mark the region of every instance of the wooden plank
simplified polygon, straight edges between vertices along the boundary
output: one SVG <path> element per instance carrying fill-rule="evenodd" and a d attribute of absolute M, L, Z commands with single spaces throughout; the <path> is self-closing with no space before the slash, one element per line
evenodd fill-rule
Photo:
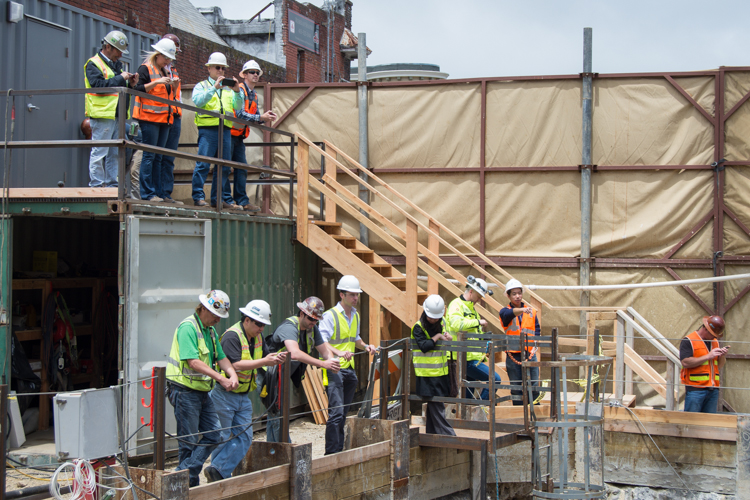
<path fill-rule="evenodd" d="M 699 427 L 691 425 L 659 423 L 653 422 L 644 422 L 640 424 L 634 420 L 605 420 L 604 427 L 607 431 L 635 434 L 642 434 L 646 432 L 652 435 L 671 436 L 689 438 L 736 442 L 737 438 L 737 430 L 720 427 L 703 426 Z"/>
<path fill-rule="evenodd" d="M 750 415 L 746 414 L 737 415 L 737 441 L 735 461 L 736 463 L 736 494 L 738 499 L 746 499 L 750 498 Z"/>
<path fill-rule="evenodd" d="M 334 200 L 326 198 L 324 205 L 324 215 L 325 221 L 330 222 L 336 222 L 337 212 L 337 206 Z M 336 165 L 334 165 L 325 169 L 325 173 L 335 180 L 337 175 L 337 169 Z M 336 154 L 336 158 L 338 159 L 338 154 Z"/>
<path fill-rule="evenodd" d="M 242 476 L 234 477 L 208 484 L 190 488 L 189 500 L 215 500 L 218 498 L 225 498 L 263 489 L 288 482 L 290 478 L 290 465 L 283 465 L 248 474 Z"/>
<path fill-rule="evenodd" d="M 315 423 L 319 425 L 325 423 L 322 419 L 322 412 L 317 411 L 321 409 L 319 401 L 311 382 L 311 372 L 308 364 L 308 369 L 305 376 L 302 380 L 302 384 L 305 395 L 313 413 L 312 414 Z"/>
<path fill-rule="evenodd" d="M 189 497 L 189 471 L 185 470 L 169 472 L 162 472 L 160 479 L 161 486 L 160 491 L 161 491 L 160 500 L 182 500 Z"/>
<path fill-rule="evenodd" d="M 666 397 L 666 380 L 645 361 L 629 346 L 625 343 L 624 350 L 624 357 L 626 365 L 633 369 L 638 375 L 663 397 Z"/>
<path fill-rule="evenodd" d="M 585 354 L 589 355 L 599 355 L 595 350 L 595 345 L 596 323 L 595 317 L 596 313 L 590 312 L 586 314 L 587 320 L 587 342 Z"/>
<path fill-rule="evenodd" d="M 725 467 L 735 469 L 736 446 L 735 442 L 671 436 L 652 435 L 656 446 L 645 432 L 637 436 L 628 433 L 614 432 L 607 431 L 605 435 L 605 455 L 616 457 L 640 457 L 663 461 L 665 456 L 670 463 L 697 465 L 709 467 Z"/>
<path fill-rule="evenodd" d="M 606 311 L 602 311 L 593 313 L 595 321 L 599 321 L 614 320 L 616 319 L 616 312 Z"/>
<path fill-rule="evenodd" d="M 406 234 L 406 305 L 408 317 L 405 322 L 408 324 L 414 324 L 419 318 L 418 314 L 417 293 L 418 255 L 417 251 L 418 235 L 418 228 L 410 219 L 405 222 L 407 227 Z"/>
<path fill-rule="evenodd" d="M 293 445 L 289 443 L 272 443 L 261 441 L 253 440 L 250 448 L 243 459 L 237 466 L 233 472 L 233 476 L 237 476 L 251 473 L 270 468 L 291 463 L 291 448 Z"/>
<path fill-rule="evenodd" d="M 569 346 L 574 347 L 587 348 L 588 344 L 588 339 L 580 339 L 565 337 L 558 337 L 558 346 Z M 606 350 L 616 349 L 616 342 L 610 341 L 601 342 L 602 349 L 608 349 Z"/>
<path fill-rule="evenodd" d="M 728 429 L 736 429 L 738 417 L 738 415 L 721 413 L 713 414 L 707 419 L 705 414 L 680 411 L 671 411 L 634 408 L 629 410 L 624 408 L 612 407 L 606 407 L 604 413 L 605 419 L 620 420 L 635 420 L 634 414 L 642 422 L 648 422 L 687 425 L 698 427 L 702 426 L 723 428 Z"/>
<path fill-rule="evenodd" d="M 13 199 L 65 198 L 63 199 L 82 198 L 111 199 L 117 199 L 118 195 L 117 188 L 72 188 L 9 188 L 8 198 Z"/>
<path fill-rule="evenodd" d="M 409 420 L 400 420 L 402 421 L 391 422 L 390 462 L 391 478 L 391 498 L 394 500 L 407 500 L 409 496 L 410 456 L 410 441 L 409 437 L 410 425 Z"/>
<path fill-rule="evenodd" d="M 307 365 L 306 377 L 309 377 L 309 381 L 315 395 L 319 409 L 324 410 L 318 413 L 322 416 L 323 423 L 327 422 L 328 416 L 327 407 L 328 409 L 328 404 L 327 395 L 325 394 L 325 390 L 319 377 L 319 368 Z"/>
<path fill-rule="evenodd" d="M 429 221 L 429 227 L 432 233 L 428 234 L 428 248 L 434 255 L 439 255 L 440 244 L 437 237 L 440 233 L 440 227 L 435 220 L 431 219 Z M 439 294 L 439 282 L 433 277 L 428 275 L 428 283 L 427 290 L 429 294 Z M 428 265 L 436 271 L 439 271 L 439 267 L 438 263 L 432 260 L 429 260 Z"/>
<path fill-rule="evenodd" d="M 313 474 L 319 474 L 330 471 L 357 464 L 378 458 L 389 456 L 391 444 L 387 441 L 382 442 L 353 449 L 340 452 L 335 454 L 317 458 L 312 461 L 312 470 Z"/>
<path fill-rule="evenodd" d="M 616 348 L 615 363 L 615 376 L 614 380 L 615 392 L 615 399 L 622 399 L 625 393 L 624 369 L 625 369 L 624 353 L 625 337 L 625 324 L 624 319 L 620 318 L 615 321 Z"/>
<path fill-rule="evenodd" d="M 312 442 L 293 446 L 291 452 L 291 458 L 289 484 L 289 495 L 291 500 L 312 500 Z"/>
<path fill-rule="evenodd" d="M 308 232 L 309 226 L 308 222 L 309 180 L 309 145 L 299 140 L 298 147 L 297 182 L 297 240 L 304 245 L 308 247 Z"/>
<path fill-rule="evenodd" d="M 388 465 L 388 456 L 377 458 L 357 464 L 341 467 L 337 469 L 313 475 L 313 495 L 316 500 L 340 500 L 349 499 L 353 500 L 380 499 L 389 499 L 390 485 L 390 471 Z"/>

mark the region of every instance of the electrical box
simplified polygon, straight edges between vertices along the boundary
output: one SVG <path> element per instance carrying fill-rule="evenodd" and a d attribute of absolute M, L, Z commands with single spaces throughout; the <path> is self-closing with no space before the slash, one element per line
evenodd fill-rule
<path fill-rule="evenodd" d="M 58 460 L 64 460 L 77 458 L 94 459 L 119 454 L 117 418 L 117 406 L 118 402 L 114 388 L 105 389 L 91 389 L 78 392 L 59 394 L 55 396 L 53 401 L 54 415 L 55 444 Z"/>

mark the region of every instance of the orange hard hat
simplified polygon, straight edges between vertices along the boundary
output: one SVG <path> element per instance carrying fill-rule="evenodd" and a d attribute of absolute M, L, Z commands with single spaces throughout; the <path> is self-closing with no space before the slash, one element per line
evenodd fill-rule
<path fill-rule="evenodd" d="M 705 328 L 713 335 L 718 338 L 723 336 L 725 327 L 725 323 L 722 317 L 716 315 L 711 316 L 704 316 L 702 321 Z"/>

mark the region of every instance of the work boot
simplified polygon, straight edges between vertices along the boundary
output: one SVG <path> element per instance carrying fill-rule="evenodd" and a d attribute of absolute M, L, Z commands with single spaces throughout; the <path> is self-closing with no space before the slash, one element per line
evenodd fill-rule
<path fill-rule="evenodd" d="M 206 477 L 208 484 L 216 481 L 224 480 L 219 471 L 214 467 L 210 465 L 204 468 L 204 476 Z"/>
<path fill-rule="evenodd" d="M 251 203 L 242 206 L 242 210 L 253 212 L 257 212 L 261 211 L 261 207 L 258 206 Z"/>

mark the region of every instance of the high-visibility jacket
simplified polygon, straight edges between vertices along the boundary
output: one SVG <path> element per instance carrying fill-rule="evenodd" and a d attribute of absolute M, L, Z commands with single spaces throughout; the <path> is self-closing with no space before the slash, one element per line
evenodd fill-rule
<path fill-rule="evenodd" d="M 214 93 L 212 97 L 203 108 L 208 111 L 217 112 L 223 114 L 233 114 L 234 91 L 224 88 Z M 198 113 L 195 113 L 194 121 L 197 127 L 219 126 L 219 118 Z M 207 79 L 198 84 L 208 91 L 213 86 Z M 221 98 L 219 98 L 218 92 L 221 92 Z M 224 124 L 229 127 L 229 122 Z"/>
<path fill-rule="evenodd" d="M 250 99 L 250 91 L 246 84 L 242 83 L 245 87 L 244 109 L 247 114 L 257 114 L 258 110 L 258 104 L 256 98 Z M 231 134 L 234 136 L 240 136 L 244 138 L 247 138 L 249 134 L 249 127 L 245 125 L 234 122 L 232 122 L 232 127 Z M 238 113 L 235 109 L 235 117 L 237 117 Z"/>
<path fill-rule="evenodd" d="M 172 107 L 167 104 L 136 96 L 134 105 L 133 118 L 155 123 L 166 124 L 172 124 L 173 120 L 171 110 Z M 170 94 L 166 88 L 171 84 L 158 84 L 151 88 L 147 93 L 163 99 L 170 99 Z M 151 82 L 158 80 L 164 76 L 159 69 L 154 66 L 150 61 L 144 64 L 148 69 Z"/>
<path fill-rule="evenodd" d="M 197 336 L 198 344 L 199 360 L 212 368 L 211 363 L 211 358 L 209 354 L 209 347 L 200 326 L 200 324 L 195 314 L 183 320 L 175 331 L 166 370 L 166 376 L 168 381 L 198 391 L 207 392 L 211 390 L 214 384 L 214 380 L 208 376 L 193 370 L 189 366 L 187 360 L 180 360 L 179 345 L 177 337 L 177 333 L 179 329 L 183 324 L 187 323 L 193 326 Z M 209 327 L 211 348 L 213 349 L 215 361 L 217 350 L 217 335 L 214 327 Z"/>
<path fill-rule="evenodd" d="M 446 315 L 447 332 L 450 333 L 455 342 L 458 338 L 458 332 L 473 333 L 481 333 L 481 328 L 479 322 L 481 318 L 474 308 L 474 302 L 466 301 L 460 295 L 450 303 L 447 310 Z M 480 352 L 466 352 L 466 361 L 483 360 L 484 354 Z M 457 359 L 457 352 L 450 352 L 450 358 L 454 360 Z"/>
<path fill-rule="evenodd" d="M 719 362 L 719 358 L 703 362 L 701 365 L 691 368 L 682 367 L 681 372 L 681 380 L 684 385 L 688 386 L 709 388 L 720 386 Z M 693 357 L 699 357 L 707 355 L 710 351 L 707 348 L 703 339 L 699 336 L 697 331 L 695 331 L 685 337 L 691 341 L 693 352 Z M 715 338 L 711 342 L 711 349 L 720 348 L 719 343 Z"/>
<path fill-rule="evenodd" d="M 92 93 L 90 94 L 85 94 L 85 115 L 90 118 L 99 119 L 114 119 L 116 115 L 119 94 L 115 93 L 109 94 L 102 94 Z M 84 70 L 85 88 L 92 88 L 86 74 L 86 66 L 90 63 L 94 64 L 102 73 L 104 79 L 108 80 L 116 76 L 114 70 L 97 54 L 84 63 Z M 130 117 L 128 109 L 128 118 Z"/>
<path fill-rule="evenodd" d="M 182 102 L 181 89 L 181 81 L 179 81 L 177 87 L 173 89 L 173 93 L 172 98 L 177 102 Z M 170 67 L 170 77 L 173 79 L 179 79 L 179 74 L 177 70 L 174 66 L 174 62 L 173 61 Z M 172 109 L 172 113 L 175 115 L 174 119 L 181 118 L 182 114 L 182 108 L 175 106 Z"/>
<path fill-rule="evenodd" d="M 249 360 L 257 360 L 263 358 L 262 341 L 262 335 L 255 336 L 255 347 L 251 351 L 249 343 L 240 321 L 229 328 L 220 336 L 220 341 L 226 333 L 230 331 L 236 333 L 240 341 L 242 351 L 241 358 L 242 361 Z M 239 387 L 231 392 L 243 394 L 249 391 L 253 391 L 257 388 L 255 377 L 255 369 L 249 370 L 236 370 L 239 382 Z M 229 375 L 222 370 L 221 373 L 229 379 Z"/>
<path fill-rule="evenodd" d="M 414 368 L 415 376 L 420 377 L 436 377 L 448 375 L 448 358 L 449 352 L 438 350 L 432 350 L 427 352 L 423 352 L 417 348 L 412 351 L 412 360 Z M 411 328 L 411 339 L 415 340 L 414 333 L 414 329 L 418 324 L 426 334 L 426 328 L 419 319 Z M 443 331 L 446 332 L 446 322 L 443 318 L 442 323 Z"/>
<path fill-rule="evenodd" d="M 514 335 L 518 336 L 522 333 L 527 336 L 527 345 L 526 349 L 528 353 L 533 350 L 533 346 L 529 337 L 533 337 L 536 332 L 536 312 L 532 309 L 532 314 L 523 313 L 522 315 L 514 317 L 510 324 L 504 327 L 506 335 Z M 516 353 L 521 353 L 520 349 L 516 350 L 508 350 L 505 352 Z M 508 309 L 513 309 L 512 303 L 505 307 Z"/>
<path fill-rule="evenodd" d="M 350 326 L 344 312 L 335 307 L 329 310 L 333 315 L 334 323 L 334 329 L 332 337 L 329 340 L 329 345 L 342 351 L 354 353 L 355 349 L 355 345 L 360 317 L 358 312 L 355 312 Z M 355 367 L 354 357 L 348 361 L 341 359 L 340 364 L 342 369 Z"/>

